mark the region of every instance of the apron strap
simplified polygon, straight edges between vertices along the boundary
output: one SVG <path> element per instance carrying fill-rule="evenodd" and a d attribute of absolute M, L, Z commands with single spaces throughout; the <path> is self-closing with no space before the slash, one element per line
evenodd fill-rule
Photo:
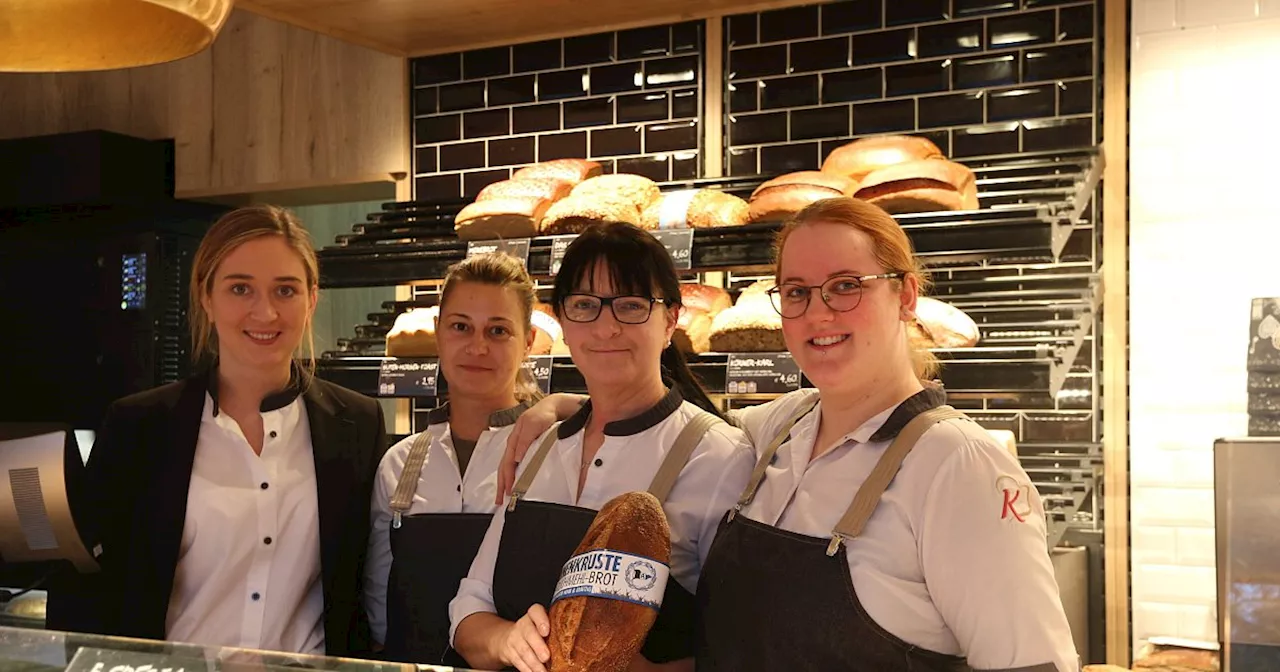
<path fill-rule="evenodd" d="M 389 506 L 393 516 L 392 527 L 399 528 L 402 515 L 410 509 L 424 463 L 430 446 L 434 438 L 429 428 L 419 433 L 412 444 L 407 456 Z"/>
<path fill-rule="evenodd" d="M 911 420 L 901 431 L 886 450 L 870 474 L 858 490 L 851 505 L 835 527 L 827 552 L 827 556 L 834 556 L 843 542 L 859 536 L 906 457 L 923 434 L 934 425 L 945 420 L 967 418 L 965 414 L 947 405 L 943 405 L 922 413 Z"/>
<path fill-rule="evenodd" d="M 793 415 L 782 426 L 760 457 L 754 469 L 747 486 L 743 492 L 734 508 L 729 511 L 729 521 L 753 500 L 762 481 L 766 470 L 780 446 L 787 440 L 794 425 L 815 408 L 820 398 L 819 394 L 813 394 L 810 398 L 803 402 Z"/>
<path fill-rule="evenodd" d="M 514 485 L 507 507 L 507 511 L 513 511 L 518 500 L 526 494 L 550 450 L 558 439 L 557 429 L 553 427 L 547 434 L 529 461 L 525 469 Z"/>
<path fill-rule="evenodd" d="M 720 418 L 710 413 L 703 411 L 695 415 L 679 433 L 649 487 L 648 492 L 656 497 L 660 503 L 664 503 L 690 456 L 709 429 L 717 423 L 722 422 Z"/>

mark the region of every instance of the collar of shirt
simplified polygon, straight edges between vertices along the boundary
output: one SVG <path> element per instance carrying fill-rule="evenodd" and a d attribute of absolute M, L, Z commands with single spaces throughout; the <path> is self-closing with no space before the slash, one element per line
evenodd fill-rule
<path fill-rule="evenodd" d="M 284 388 L 268 395 L 261 401 L 260 412 L 265 413 L 282 409 L 293 403 L 302 393 L 302 372 L 295 362 L 291 367 L 290 379 Z M 212 417 L 219 417 L 219 406 L 217 376 L 217 365 L 215 364 L 206 371 L 206 379 L 207 391 L 212 404 Z"/>
<path fill-rule="evenodd" d="M 675 387 L 671 387 L 660 401 L 647 410 L 631 418 L 606 423 L 603 431 L 606 436 L 629 436 L 641 433 L 659 424 L 680 408 L 683 402 L 682 396 Z M 591 404 L 590 399 L 572 416 L 561 423 L 557 430 L 557 439 L 564 440 L 583 430 L 591 413 Z"/>
<path fill-rule="evenodd" d="M 886 409 L 870 418 L 854 431 L 847 434 L 841 439 L 841 443 L 852 441 L 858 443 L 875 443 L 889 441 L 897 437 L 909 422 L 922 413 L 942 405 L 946 403 L 946 394 L 941 385 L 927 384 L 923 389 L 892 408 Z M 821 408 L 821 401 L 817 407 L 818 413 L 811 413 L 804 423 L 804 429 L 816 431 L 817 421 Z"/>
<path fill-rule="evenodd" d="M 515 406 L 490 413 L 488 422 L 491 428 L 505 427 L 514 424 L 522 413 L 529 408 L 529 404 L 524 401 Z M 427 417 L 428 425 L 435 425 L 449 422 L 449 401 L 429 411 Z"/>

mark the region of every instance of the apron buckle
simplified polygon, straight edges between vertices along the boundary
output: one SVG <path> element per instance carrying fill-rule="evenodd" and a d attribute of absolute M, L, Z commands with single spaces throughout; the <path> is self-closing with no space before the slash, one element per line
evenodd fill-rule
<path fill-rule="evenodd" d="M 737 513 L 741 510 L 742 506 L 740 503 L 731 508 L 727 515 L 726 522 L 730 522 L 736 517 Z"/>
<path fill-rule="evenodd" d="M 845 540 L 842 534 L 834 533 L 826 551 L 827 556 L 832 557 L 839 551 L 840 547 Z"/>
<path fill-rule="evenodd" d="M 401 512 L 397 510 L 393 512 L 392 517 L 392 528 L 397 529 L 401 528 Z"/>
<path fill-rule="evenodd" d="M 514 511 L 517 502 L 520 497 L 520 493 L 513 493 L 510 497 L 508 502 L 507 509 L 508 512 Z"/>

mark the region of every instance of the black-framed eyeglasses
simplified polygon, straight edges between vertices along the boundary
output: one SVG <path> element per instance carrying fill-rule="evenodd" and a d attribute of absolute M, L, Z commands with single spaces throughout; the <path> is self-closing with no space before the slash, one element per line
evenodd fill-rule
<path fill-rule="evenodd" d="M 838 312 L 847 312 L 857 308 L 862 297 L 863 283 L 870 280 L 883 279 L 899 279 L 905 276 L 904 272 L 888 273 L 862 276 L 842 275 L 831 277 L 821 285 L 809 286 L 796 283 L 784 283 L 768 290 L 771 305 L 780 316 L 787 319 L 800 317 L 808 310 L 813 289 L 819 290 L 819 295 L 824 303 L 832 310 Z"/>
<path fill-rule="evenodd" d="M 654 303 L 664 303 L 664 299 L 638 296 L 625 296 L 605 297 L 583 293 L 569 294 L 561 303 L 562 315 L 569 321 L 583 323 L 594 322 L 599 316 L 604 306 L 608 304 L 616 321 L 626 324 L 641 324 L 646 322 L 650 317 Z"/>

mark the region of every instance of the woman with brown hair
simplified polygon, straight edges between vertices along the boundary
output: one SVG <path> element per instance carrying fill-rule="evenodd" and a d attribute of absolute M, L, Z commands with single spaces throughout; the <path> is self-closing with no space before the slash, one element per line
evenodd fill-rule
<path fill-rule="evenodd" d="M 928 352 L 912 350 L 907 329 L 927 280 L 900 225 L 881 209 L 850 197 L 819 201 L 803 210 L 780 233 L 776 246 L 776 286 L 769 291 L 788 349 L 814 386 L 733 414 L 756 446 L 757 464 L 751 480 L 721 524 L 698 583 L 698 671 L 799 669 L 874 672 L 1002 670 L 1029 672 L 1077 672 L 1079 664 L 1046 547 L 1046 525 L 1041 499 L 1017 460 L 981 427 L 945 404 L 945 392 L 930 380 L 937 366 Z M 570 413 L 576 400 L 554 397 L 524 416 L 531 433 L 547 422 L 547 409 Z"/>
<path fill-rule="evenodd" d="M 318 262 L 307 232 L 288 210 L 256 205 L 227 213 L 209 228 L 193 260 L 188 313 L 198 373 L 187 379 L 121 399 L 109 406 L 85 473 L 89 534 L 99 548 L 102 571 L 70 594 L 51 600 L 51 626 L 151 639 L 316 654 L 359 655 L 368 651 L 368 630 L 359 595 L 369 528 L 369 505 L 376 467 L 385 447 L 383 415 L 376 401 L 314 377 L 312 367 L 294 363 L 304 340 L 309 342 L 318 292 Z"/>

